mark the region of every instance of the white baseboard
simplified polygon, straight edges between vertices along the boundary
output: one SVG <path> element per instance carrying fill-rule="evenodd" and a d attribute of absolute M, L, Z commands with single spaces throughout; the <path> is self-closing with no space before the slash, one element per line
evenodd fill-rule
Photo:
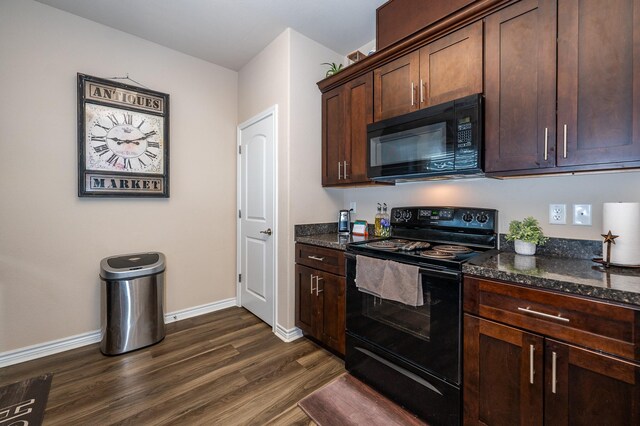
<path fill-rule="evenodd" d="M 177 321 L 213 312 L 231 307 L 236 306 L 236 297 L 227 299 L 212 303 L 198 306 L 165 314 L 165 324 L 171 323 Z"/>
<path fill-rule="evenodd" d="M 28 361 L 96 343 L 101 342 L 101 331 L 97 330 L 52 341 L 34 345 L 10 351 L 0 353 L 0 368 L 19 363 Z M 236 306 L 236 298 L 231 298 L 216 302 L 165 314 L 165 324 L 224 309 L 229 307 Z"/>
<path fill-rule="evenodd" d="M 274 334 L 278 337 L 285 342 L 290 342 L 295 340 L 303 336 L 302 332 L 299 328 L 295 327 L 288 330 L 277 324 L 274 330 Z"/>
<path fill-rule="evenodd" d="M 51 355 L 84 346 L 100 342 L 101 340 L 101 331 L 97 330 L 40 344 L 30 346 L 11 351 L 0 353 L 0 368 L 19 363 Z"/>

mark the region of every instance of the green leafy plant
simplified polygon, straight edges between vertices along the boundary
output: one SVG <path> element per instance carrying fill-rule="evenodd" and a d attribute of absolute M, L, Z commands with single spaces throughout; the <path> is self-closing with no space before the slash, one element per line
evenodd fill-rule
<path fill-rule="evenodd" d="M 343 69 L 343 65 L 342 64 L 330 63 L 322 63 L 322 65 L 325 65 L 329 66 L 329 71 L 328 69 L 324 77 L 329 77 L 336 74 L 342 70 Z"/>
<path fill-rule="evenodd" d="M 543 232 L 537 220 L 530 216 L 521 221 L 515 220 L 510 222 L 509 227 L 509 231 L 505 238 L 509 241 L 520 240 L 538 245 L 543 245 L 547 242 L 548 238 L 544 236 Z"/>

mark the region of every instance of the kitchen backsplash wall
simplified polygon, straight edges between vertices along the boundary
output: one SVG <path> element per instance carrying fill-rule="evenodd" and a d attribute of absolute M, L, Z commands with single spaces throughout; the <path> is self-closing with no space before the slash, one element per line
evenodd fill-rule
<path fill-rule="evenodd" d="M 376 211 L 376 202 L 386 202 L 389 206 L 430 205 L 438 206 L 443 205 L 493 208 L 499 210 L 499 233 L 507 233 L 510 220 L 532 216 L 538 219 L 546 235 L 561 238 L 591 240 L 599 240 L 602 229 L 602 206 L 604 202 L 630 201 L 640 201 L 640 172 L 617 172 L 579 175 L 526 178 L 501 180 L 485 178 L 407 183 L 389 187 L 354 188 L 344 189 L 328 189 L 328 191 L 342 192 L 343 200 L 343 208 L 349 208 L 351 202 L 356 202 L 356 213 L 352 215 L 352 220 L 361 219 L 373 222 Z M 573 204 L 592 204 L 592 226 L 572 225 Z M 566 204 L 567 216 L 567 225 L 549 225 L 549 204 Z"/>

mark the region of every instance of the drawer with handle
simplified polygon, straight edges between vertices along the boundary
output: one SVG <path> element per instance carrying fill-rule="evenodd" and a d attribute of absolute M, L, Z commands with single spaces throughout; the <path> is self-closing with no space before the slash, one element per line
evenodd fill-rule
<path fill-rule="evenodd" d="M 570 343 L 594 349 L 629 359 L 640 360 L 640 310 L 596 300 L 518 285 L 466 276 L 464 282 L 464 308 L 466 312 L 488 319 L 542 334 Z"/>
<path fill-rule="evenodd" d="M 322 247 L 298 243 L 296 245 L 296 263 L 335 274 L 343 276 L 345 275 L 345 269 L 344 252 L 338 250 Z"/>

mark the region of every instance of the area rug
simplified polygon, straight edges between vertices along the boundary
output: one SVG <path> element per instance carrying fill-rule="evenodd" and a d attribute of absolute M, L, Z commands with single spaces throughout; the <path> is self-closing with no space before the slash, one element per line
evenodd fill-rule
<path fill-rule="evenodd" d="M 409 426 L 426 424 L 399 406 L 347 373 L 345 373 L 328 384 L 299 401 L 298 404 L 312 420 L 321 426 L 345 426 L 349 425 L 368 426 Z"/>
<path fill-rule="evenodd" d="M 42 424 L 43 419 L 52 379 L 53 374 L 49 373 L 44 375 L 5 386 L 0 388 L 0 426 L 17 425 L 22 425 L 37 426 Z"/>

